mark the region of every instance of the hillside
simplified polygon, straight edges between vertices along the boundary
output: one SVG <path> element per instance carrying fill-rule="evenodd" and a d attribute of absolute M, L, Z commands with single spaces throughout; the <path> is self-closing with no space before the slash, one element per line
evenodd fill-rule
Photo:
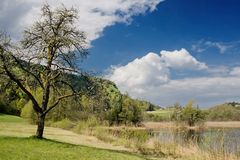
<path fill-rule="evenodd" d="M 214 121 L 240 121 L 240 116 L 239 118 L 240 112 L 240 103 L 234 102 L 229 102 L 227 103 L 221 104 L 210 108 L 205 111 L 207 116 L 207 120 Z"/>
<path fill-rule="evenodd" d="M 57 121 L 68 118 L 72 121 L 76 121 L 82 119 L 87 119 L 90 117 L 95 116 L 100 119 L 109 121 L 110 124 L 117 123 L 130 123 L 135 120 L 126 120 L 129 114 L 136 114 L 132 112 L 138 113 L 151 110 L 154 110 L 159 107 L 146 101 L 136 100 L 138 99 L 132 99 L 130 96 L 121 94 L 116 85 L 112 82 L 98 77 L 90 76 L 79 76 L 68 74 L 65 75 L 70 79 L 70 81 L 74 89 L 83 91 L 81 96 L 69 98 L 60 103 L 58 107 L 51 111 L 47 118 L 48 120 L 53 121 Z M 1 76 L 0 81 L 0 113 L 12 114 L 24 117 L 31 120 L 31 122 L 36 122 L 36 116 L 32 108 L 32 105 L 28 98 L 15 84 Z M 33 92 L 35 92 L 37 98 L 41 99 L 41 89 L 37 87 Z M 139 117 L 136 123 L 138 123 L 143 118 Z M 54 94 L 52 94 L 50 98 L 54 99 Z M 93 88 L 89 93 L 89 87 Z"/>

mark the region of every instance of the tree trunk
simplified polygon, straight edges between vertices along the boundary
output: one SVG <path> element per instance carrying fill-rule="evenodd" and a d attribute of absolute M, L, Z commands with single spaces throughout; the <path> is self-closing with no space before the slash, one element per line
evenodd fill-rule
<path fill-rule="evenodd" d="M 44 126 L 45 120 L 45 115 L 43 114 L 39 114 L 38 119 L 37 129 L 36 136 L 37 138 L 42 139 L 43 137 Z"/>
<path fill-rule="evenodd" d="M 188 120 L 188 124 L 190 127 L 194 126 L 194 121 L 190 119 Z"/>

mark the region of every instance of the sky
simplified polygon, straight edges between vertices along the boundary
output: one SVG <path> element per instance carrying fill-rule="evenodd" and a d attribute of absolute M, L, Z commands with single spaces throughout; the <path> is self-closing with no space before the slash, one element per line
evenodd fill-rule
<path fill-rule="evenodd" d="M 54 8 L 62 4 L 69 8 L 73 6 L 79 10 L 79 19 L 76 23 L 77 28 L 86 32 L 88 38 L 90 55 L 81 64 L 79 61 L 79 66 L 100 76 L 115 82 L 122 93 L 126 93 L 135 98 L 146 100 L 161 106 L 168 106 L 178 102 L 183 105 L 192 100 L 201 107 L 208 107 L 227 102 L 236 101 L 240 102 L 240 1 L 236 0 L 163 0 L 62 0 L 46 0 L 42 1 L 28 0 L 0 0 L 0 29 L 7 31 L 15 41 L 21 39 L 24 28 L 31 26 L 34 21 L 40 18 L 40 9 L 43 3 L 47 2 Z"/>

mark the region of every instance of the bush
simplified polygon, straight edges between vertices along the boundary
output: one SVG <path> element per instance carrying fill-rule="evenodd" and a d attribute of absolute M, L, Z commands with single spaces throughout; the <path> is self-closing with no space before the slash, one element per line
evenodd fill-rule
<path fill-rule="evenodd" d="M 121 121 L 125 124 L 131 124 L 135 125 L 135 126 L 140 124 L 143 118 L 143 112 L 136 102 L 131 99 L 131 98 L 126 95 L 124 97 L 123 95 L 122 106 L 122 112 L 120 113 Z"/>
<path fill-rule="evenodd" d="M 32 104 L 32 103 L 30 100 L 23 108 L 21 111 L 21 116 L 22 118 L 26 118 L 30 123 L 35 124 L 37 123 L 37 115 L 33 109 Z"/>
<path fill-rule="evenodd" d="M 11 108 L 7 107 L 7 105 L 0 101 L 0 113 L 4 113 L 7 114 L 11 111 L 8 110 Z"/>
<path fill-rule="evenodd" d="M 208 121 L 209 120 L 214 121 L 239 121 L 240 119 L 240 110 L 238 108 L 228 104 L 222 104 L 224 105 L 219 105 L 210 109 L 209 108 L 206 112 Z"/>
<path fill-rule="evenodd" d="M 91 117 L 89 118 L 85 121 L 78 121 L 76 126 L 74 127 L 74 131 L 78 133 L 88 132 L 92 132 L 94 128 L 100 124 L 97 118 L 95 117 Z"/>
<path fill-rule="evenodd" d="M 94 136 L 98 138 L 98 139 L 103 141 L 106 142 L 110 142 L 110 143 L 114 141 L 113 135 L 112 135 L 105 129 L 101 127 L 96 127 L 95 129 Z"/>
<path fill-rule="evenodd" d="M 18 115 L 20 114 L 20 110 L 16 107 L 15 103 L 13 103 L 14 101 L 11 103 L 5 103 L 4 97 L 0 97 L 0 113 L 8 114 L 13 115 Z"/>
<path fill-rule="evenodd" d="M 145 130 L 131 129 L 125 128 L 121 130 L 120 133 L 119 137 L 122 138 L 126 139 L 127 140 L 132 140 L 136 143 L 140 143 L 138 142 L 142 143 L 146 142 L 150 137 L 149 133 L 147 133 L 149 132 Z"/>
<path fill-rule="evenodd" d="M 68 130 L 73 128 L 76 124 L 68 119 L 63 119 L 63 120 L 55 122 L 49 122 L 49 124 L 50 126 L 59 128 L 66 129 Z"/>
<path fill-rule="evenodd" d="M 177 122 L 183 122 L 187 124 L 189 126 L 193 126 L 197 123 L 202 122 L 205 120 L 205 113 L 203 111 L 196 107 L 193 107 L 193 103 L 191 100 L 186 106 L 182 108 L 182 107 L 177 106 L 174 111 L 172 117 L 172 119 L 176 121 Z"/>

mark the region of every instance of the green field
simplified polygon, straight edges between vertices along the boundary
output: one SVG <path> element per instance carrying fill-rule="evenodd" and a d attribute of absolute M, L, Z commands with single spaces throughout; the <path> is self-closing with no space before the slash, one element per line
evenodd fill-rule
<path fill-rule="evenodd" d="M 13 123 L 22 123 L 27 122 L 25 120 L 19 117 L 11 115 L 7 115 L 3 114 L 0 113 L 0 123 L 10 122 Z"/>
<path fill-rule="evenodd" d="M 92 137 L 85 137 L 72 133 L 72 132 L 50 127 L 46 127 L 46 137 L 49 139 L 40 140 L 33 138 L 29 138 L 29 136 L 33 135 L 36 127 L 33 125 L 29 125 L 24 119 L 14 116 L 0 114 L 0 160 L 141 160 L 145 158 L 141 156 L 124 151 L 114 151 L 109 149 L 114 148 L 114 146 L 110 146 L 110 144 L 105 144 L 98 141 L 94 139 L 89 139 Z M 102 149 L 93 147 L 93 146 L 100 147 L 110 148 L 108 149 Z M 88 146 L 78 145 L 75 144 L 85 144 Z M 63 143 L 68 142 L 70 143 Z"/>
<path fill-rule="evenodd" d="M 90 147 L 75 145 L 49 140 L 38 140 L 34 138 L 24 138 L 4 137 L 0 137 L 0 159 L 9 160 L 47 160 L 140 160 L 145 159 L 136 155 L 132 155 L 129 153 L 123 153 L 115 151 L 100 149 Z"/>
<path fill-rule="evenodd" d="M 171 115 L 172 111 L 170 110 L 157 110 L 155 111 L 148 111 L 148 113 L 156 114 L 163 117 L 169 117 Z"/>
<path fill-rule="evenodd" d="M 171 110 L 164 110 L 160 109 L 162 110 L 150 111 L 148 111 L 147 114 L 148 117 L 147 118 L 148 121 L 170 121 L 170 119 L 172 112 Z"/>

